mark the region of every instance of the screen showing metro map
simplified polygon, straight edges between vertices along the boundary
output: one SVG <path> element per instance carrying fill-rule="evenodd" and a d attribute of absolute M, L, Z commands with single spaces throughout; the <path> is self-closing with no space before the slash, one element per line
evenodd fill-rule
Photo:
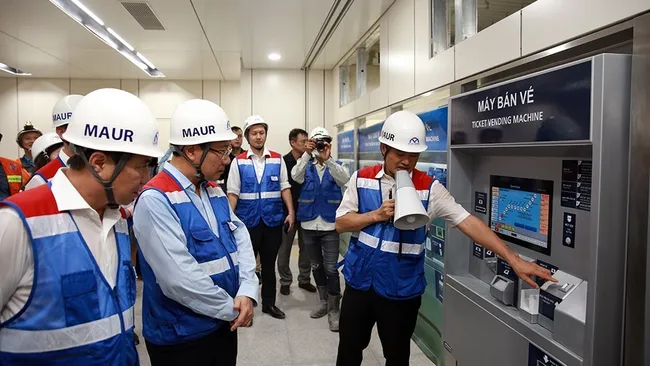
<path fill-rule="evenodd" d="M 535 180 L 531 179 L 497 176 L 491 176 L 490 225 L 492 230 L 505 240 L 545 254 L 550 254 L 550 230 L 551 208 L 553 185 L 552 181 Z"/>

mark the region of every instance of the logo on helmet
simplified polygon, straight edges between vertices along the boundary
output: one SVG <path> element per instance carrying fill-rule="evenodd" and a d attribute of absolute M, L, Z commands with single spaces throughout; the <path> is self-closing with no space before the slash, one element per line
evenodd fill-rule
<path fill-rule="evenodd" d="M 154 146 L 158 146 L 159 136 L 159 132 L 156 132 L 155 136 L 154 134 L 153 144 Z"/>
<path fill-rule="evenodd" d="M 394 134 L 386 132 L 387 131 L 382 131 L 382 137 L 387 140 L 390 141 L 394 141 Z"/>
<path fill-rule="evenodd" d="M 409 141 L 408 144 L 411 145 L 418 145 L 420 144 L 420 140 L 416 137 L 412 137 Z"/>

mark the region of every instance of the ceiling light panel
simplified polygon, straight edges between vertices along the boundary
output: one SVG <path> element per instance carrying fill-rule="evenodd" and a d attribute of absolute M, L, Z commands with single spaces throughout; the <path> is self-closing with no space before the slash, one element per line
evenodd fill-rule
<path fill-rule="evenodd" d="M 6 72 L 17 76 L 28 76 L 32 74 L 27 72 L 26 72 L 11 66 L 7 65 L 3 63 L 0 63 L 0 71 Z"/>
<path fill-rule="evenodd" d="M 117 51 L 131 62 L 150 76 L 153 77 L 164 77 L 164 74 L 158 70 L 155 66 L 114 30 L 106 25 L 99 16 L 95 14 L 89 9 L 79 0 L 49 0 L 67 15 L 83 26 L 87 30 L 100 39 L 109 46 Z"/>

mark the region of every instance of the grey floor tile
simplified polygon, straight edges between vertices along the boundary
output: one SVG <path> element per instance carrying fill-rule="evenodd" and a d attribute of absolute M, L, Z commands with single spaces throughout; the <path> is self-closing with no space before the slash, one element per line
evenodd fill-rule
<path fill-rule="evenodd" d="M 285 311 L 287 316 L 286 321 L 286 325 L 289 332 L 293 331 L 308 330 L 329 330 L 329 324 L 326 316 L 319 319 L 311 319 L 310 314 L 317 306 L 302 307 L 290 308 Z"/>
<path fill-rule="evenodd" d="M 291 365 L 291 357 L 287 335 L 286 331 L 256 331 L 252 330 L 239 333 L 238 361 L 238 365 L 243 366 L 251 365 L 252 366 L 262 366 Z"/>

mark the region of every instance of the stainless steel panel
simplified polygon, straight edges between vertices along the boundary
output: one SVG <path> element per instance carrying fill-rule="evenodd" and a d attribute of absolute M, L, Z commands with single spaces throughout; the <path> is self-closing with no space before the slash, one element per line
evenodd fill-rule
<path fill-rule="evenodd" d="M 630 200 L 627 214 L 629 219 L 627 240 L 628 244 L 626 275 L 627 279 L 626 290 L 624 351 L 624 365 L 634 366 L 641 365 L 650 365 L 650 314 L 650 258 L 648 254 L 649 203 L 650 145 L 650 122 L 647 118 L 650 114 L 650 13 L 634 19 L 631 100 L 630 169 L 633 175 L 629 185 Z"/>

